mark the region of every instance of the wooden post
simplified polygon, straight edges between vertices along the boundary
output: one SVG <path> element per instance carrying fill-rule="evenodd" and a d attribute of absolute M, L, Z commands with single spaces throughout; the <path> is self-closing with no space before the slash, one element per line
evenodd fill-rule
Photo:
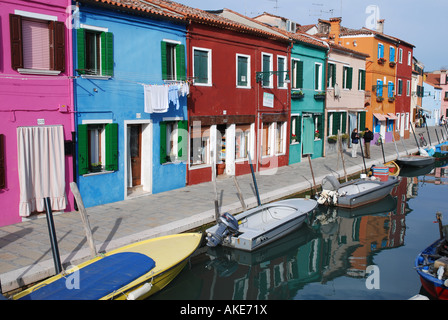
<path fill-rule="evenodd" d="M 213 150 L 211 153 L 212 161 L 212 180 L 214 189 L 215 197 L 214 201 L 215 213 L 215 219 L 217 222 L 220 216 L 219 204 L 218 197 L 216 179 L 216 163 L 215 158 Z"/>
<path fill-rule="evenodd" d="M 311 172 L 313 181 L 313 185 L 314 195 L 318 194 L 317 193 L 317 189 L 315 180 L 314 175 L 313 169 L 312 167 L 311 158 L 310 154 L 308 154 L 308 158 Z"/>
<path fill-rule="evenodd" d="M 340 153 L 343 166 L 343 167 L 345 178 L 346 183 L 348 180 L 345 164 L 345 161 L 343 153 L 342 140 L 342 136 L 340 134 L 340 130 L 338 130 L 338 139 L 339 151 Z"/>
<path fill-rule="evenodd" d="M 78 188 L 76 183 L 75 182 L 71 182 L 70 184 L 70 188 L 73 194 L 78 205 L 78 209 L 82 220 L 86 235 L 87 241 L 89 245 L 91 253 L 91 257 L 94 258 L 96 257 L 98 253 L 94 244 L 93 237 L 88 218 L 87 213 L 85 208 Z"/>
<path fill-rule="evenodd" d="M 244 211 L 248 210 L 247 209 L 244 199 L 243 195 L 239 186 L 239 184 L 235 175 L 233 176 L 233 180 L 237 190 L 239 199 L 241 203 L 243 210 Z"/>

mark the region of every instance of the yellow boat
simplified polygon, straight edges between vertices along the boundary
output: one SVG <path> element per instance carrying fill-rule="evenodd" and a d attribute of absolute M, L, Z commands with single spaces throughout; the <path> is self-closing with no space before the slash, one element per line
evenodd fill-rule
<path fill-rule="evenodd" d="M 161 290 L 179 274 L 187 263 L 189 258 L 201 243 L 203 233 L 185 233 L 160 237 L 139 242 L 122 247 L 85 262 L 65 272 L 52 277 L 13 296 L 13 300 L 142 300 Z"/>
<path fill-rule="evenodd" d="M 398 164 L 394 161 L 390 161 L 384 164 L 384 165 L 389 168 L 389 175 L 394 176 L 399 176 L 400 170 L 400 168 Z"/>

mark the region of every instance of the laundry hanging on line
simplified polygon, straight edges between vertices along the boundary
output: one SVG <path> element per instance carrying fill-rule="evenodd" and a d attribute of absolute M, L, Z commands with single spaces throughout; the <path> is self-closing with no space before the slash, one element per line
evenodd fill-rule
<path fill-rule="evenodd" d="M 169 108 L 169 104 L 172 103 L 178 111 L 180 104 L 179 97 L 185 96 L 189 94 L 189 86 L 187 82 L 184 82 L 179 84 L 163 85 L 143 85 L 144 89 L 144 111 L 147 113 L 163 113 L 167 112 Z"/>

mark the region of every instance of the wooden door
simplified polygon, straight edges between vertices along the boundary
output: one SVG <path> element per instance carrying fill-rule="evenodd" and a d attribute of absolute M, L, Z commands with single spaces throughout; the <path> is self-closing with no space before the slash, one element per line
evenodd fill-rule
<path fill-rule="evenodd" d="M 142 145 L 141 147 L 142 139 L 142 128 L 139 124 L 137 125 L 130 125 L 130 156 L 131 160 L 132 178 L 132 185 L 135 186 L 141 185 L 141 153 Z"/>

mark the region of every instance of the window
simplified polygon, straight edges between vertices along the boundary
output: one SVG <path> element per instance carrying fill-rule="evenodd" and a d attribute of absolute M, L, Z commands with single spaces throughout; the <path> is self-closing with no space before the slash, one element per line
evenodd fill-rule
<path fill-rule="evenodd" d="M 277 84 L 278 88 L 287 88 L 286 77 L 287 73 L 286 66 L 286 57 L 280 57 L 280 55 L 277 59 L 277 72 L 278 70 L 277 76 L 278 82 Z"/>
<path fill-rule="evenodd" d="M 410 50 L 408 53 L 408 66 L 411 66 L 412 60 L 412 54 Z"/>
<path fill-rule="evenodd" d="M 396 113 L 397 120 L 396 121 L 396 131 L 400 131 L 401 125 L 401 118 L 400 120 L 401 115 L 400 113 Z"/>
<path fill-rule="evenodd" d="M 274 123 L 275 137 L 275 153 L 276 155 L 283 154 L 285 153 L 286 143 L 285 139 L 286 131 L 286 122 L 276 122 Z"/>
<path fill-rule="evenodd" d="M 343 69 L 343 89 L 352 89 L 353 70 L 353 68 L 351 67 L 344 66 Z"/>
<path fill-rule="evenodd" d="M 292 88 L 295 89 L 299 89 L 303 88 L 303 61 L 302 61 L 294 59 L 292 61 Z"/>
<path fill-rule="evenodd" d="M 402 89 L 403 85 L 402 84 L 402 80 L 400 79 L 398 79 L 398 85 L 397 92 L 398 90 L 397 95 L 400 96 L 402 95 Z"/>
<path fill-rule="evenodd" d="M 337 135 L 339 130 L 341 134 L 342 134 L 346 133 L 347 127 L 347 113 L 345 112 L 331 112 L 329 113 L 328 114 L 329 118 L 328 119 L 328 134 L 329 136 L 333 135 Z"/>
<path fill-rule="evenodd" d="M 377 82 L 376 93 L 377 97 L 382 97 L 383 95 L 383 81 L 381 80 L 377 80 Z"/>
<path fill-rule="evenodd" d="M 365 90 L 366 76 L 366 72 L 367 71 L 360 69 L 358 73 L 358 90 L 363 91 Z"/>
<path fill-rule="evenodd" d="M 237 87 L 240 88 L 250 88 L 251 84 L 250 83 L 250 56 L 237 54 L 236 56 L 237 64 Z"/>
<path fill-rule="evenodd" d="M 251 152 L 250 143 L 251 145 L 251 125 L 249 124 L 245 124 L 241 125 L 236 125 L 235 134 L 235 158 L 236 160 L 249 158 L 248 157 L 248 153 Z"/>
<path fill-rule="evenodd" d="M 301 116 L 297 115 L 293 115 L 291 118 L 290 143 L 292 144 L 301 142 Z"/>
<path fill-rule="evenodd" d="M 401 47 L 399 50 L 398 62 L 401 64 L 402 62 L 403 54 L 403 50 Z"/>
<path fill-rule="evenodd" d="M 11 67 L 21 73 L 33 73 L 56 74 L 65 71 L 65 26 L 63 22 L 58 22 L 56 17 L 30 13 L 26 13 L 25 16 L 20 15 L 10 14 L 10 30 L 11 52 Z M 46 19 L 54 19 L 50 21 Z"/>
<path fill-rule="evenodd" d="M 411 83 L 410 85 L 410 80 L 407 80 L 406 87 L 406 96 L 410 96 L 410 89 L 411 91 L 410 87 Z"/>
<path fill-rule="evenodd" d="M 389 61 L 391 62 L 395 62 L 395 48 L 391 46 L 390 45 L 389 52 Z"/>
<path fill-rule="evenodd" d="M 211 58 L 212 50 L 208 49 L 193 48 L 193 69 L 194 85 L 206 85 L 210 86 L 212 84 L 211 75 Z"/>
<path fill-rule="evenodd" d="M 180 161 L 185 161 L 187 157 L 187 149 L 188 125 L 187 121 L 164 121 L 160 123 L 160 164 L 175 162 Z"/>
<path fill-rule="evenodd" d="M 335 86 L 336 82 L 336 65 L 332 63 L 328 63 L 328 68 L 327 83 L 327 87 L 332 88 Z"/>
<path fill-rule="evenodd" d="M 383 58 L 384 58 L 384 45 L 380 43 L 378 45 L 378 59 Z"/>
<path fill-rule="evenodd" d="M 322 89 L 322 64 L 318 63 L 316 63 L 315 66 L 315 78 L 314 76 L 315 82 L 314 89 L 317 91 L 321 91 Z"/>
<path fill-rule="evenodd" d="M 394 96 L 394 83 L 389 81 L 388 84 L 388 98 L 393 98 Z"/>
<path fill-rule="evenodd" d="M 270 129 L 271 123 L 263 123 L 262 126 L 262 156 L 269 156 L 271 153 Z"/>
<path fill-rule="evenodd" d="M 324 127 L 324 118 L 322 114 L 314 114 L 313 117 L 315 130 L 314 133 L 314 139 L 316 140 L 320 140 L 322 137 L 323 139 Z"/>
<path fill-rule="evenodd" d="M 77 31 L 77 53 L 78 63 L 77 70 L 79 74 L 97 76 L 112 77 L 114 68 L 113 49 L 113 34 L 106 31 L 108 29 L 100 28 L 89 29 L 85 28 L 79 28 Z"/>
<path fill-rule="evenodd" d="M 162 76 L 163 80 L 180 80 L 178 81 L 186 80 L 185 55 L 185 46 L 181 44 L 176 43 L 167 41 L 162 41 L 161 44 L 162 71 Z"/>
<path fill-rule="evenodd" d="M 262 69 L 263 75 L 262 86 L 268 88 L 272 88 L 273 80 L 273 74 L 271 74 L 271 71 L 273 71 L 272 58 L 272 54 L 263 53 L 262 56 Z"/>
<path fill-rule="evenodd" d="M 204 127 L 193 125 L 190 131 L 191 132 L 190 139 L 190 166 L 195 166 L 209 164 L 211 163 L 210 150 L 210 126 Z"/>
<path fill-rule="evenodd" d="M 78 125 L 78 163 L 79 175 L 95 172 L 108 171 L 114 171 L 118 170 L 118 124 L 114 123 L 93 123 Z"/>
<path fill-rule="evenodd" d="M 406 113 L 405 116 L 405 130 L 409 130 L 409 123 L 410 119 L 409 118 L 410 114 L 408 113 Z"/>

